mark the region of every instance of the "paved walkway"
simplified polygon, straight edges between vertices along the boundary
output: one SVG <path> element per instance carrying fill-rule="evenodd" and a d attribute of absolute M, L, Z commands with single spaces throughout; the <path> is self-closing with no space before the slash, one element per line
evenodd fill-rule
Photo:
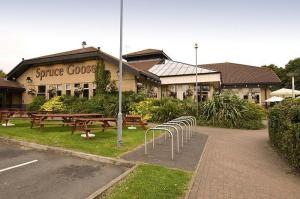
<path fill-rule="evenodd" d="M 246 198 L 257 199 L 255 198 L 289 199 L 300 198 L 300 177 L 293 174 L 287 165 L 270 146 L 268 142 L 268 136 L 267 129 L 253 131 L 210 128 L 206 127 L 199 127 L 199 132 L 209 136 L 204 154 L 203 152 L 201 163 L 194 182 L 189 198 L 191 199 L 198 198 L 205 199 L 234 198 L 232 199 Z"/>
<path fill-rule="evenodd" d="M 160 165 L 168 167 L 175 168 L 192 171 L 195 171 L 203 151 L 208 136 L 203 134 L 198 133 L 194 133 L 192 137 L 187 143 L 185 138 L 184 141 L 184 146 L 182 149 L 180 146 L 180 153 L 177 152 L 176 135 L 174 138 L 174 160 L 171 159 L 171 141 L 169 137 L 166 141 L 163 136 L 156 139 L 155 144 L 155 149 L 152 148 L 152 142 L 148 144 L 148 153 L 149 154 L 145 155 L 144 150 L 144 145 L 133 151 L 121 156 L 122 159 L 133 161 L 143 162 Z M 181 143 L 182 138 L 179 142 Z"/>

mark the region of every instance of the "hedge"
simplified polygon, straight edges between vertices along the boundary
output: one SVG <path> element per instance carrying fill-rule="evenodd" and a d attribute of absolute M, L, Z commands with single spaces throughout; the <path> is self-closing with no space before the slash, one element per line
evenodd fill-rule
<path fill-rule="evenodd" d="M 270 110 L 269 115 L 269 134 L 270 140 L 273 146 L 277 148 L 279 151 L 288 161 L 296 170 L 300 171 L 300 99 L 288 99 L 275 106 Z"/>

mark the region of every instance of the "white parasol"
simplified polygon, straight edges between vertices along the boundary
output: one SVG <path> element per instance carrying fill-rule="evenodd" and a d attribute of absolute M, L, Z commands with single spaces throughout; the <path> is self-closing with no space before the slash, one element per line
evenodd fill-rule
<path fill-rule="evenodd" d="M 274 96 L 270 98 L 265 101 L 266 102 L 279 102 L 283 100 L 285 98 Z"/>

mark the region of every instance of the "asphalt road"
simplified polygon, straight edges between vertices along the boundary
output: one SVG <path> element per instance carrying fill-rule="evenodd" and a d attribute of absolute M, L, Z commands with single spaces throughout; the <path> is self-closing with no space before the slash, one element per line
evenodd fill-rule
<path fill-rule="evenodd" d="M 127 170 L 128 168 L 114 165 L 101 163 L 73 157 L 62 154 L 51 152 L 39 151 L 28 148 L 21 147 L 16 145 L 5 143 L 0 141 L 0 199 L 20 199 L 18 198 L 27 199 L 39 198 L 48 199 L 52 198 L 60 199 L 64 198 L 73 199 L 81 199 L 88 196 Z"/>

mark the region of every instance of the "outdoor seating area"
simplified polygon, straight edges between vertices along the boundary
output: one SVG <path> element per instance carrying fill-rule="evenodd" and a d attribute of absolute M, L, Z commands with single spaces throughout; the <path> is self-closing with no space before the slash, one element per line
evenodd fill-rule
<path fill-rule="evenodd" d="M 0 113 L 0 122 L 5 122 L 1 125 L 4 127 L 10 127 L 16 125 L 9 122 L 17 119 L 24 119 L 30 123 L 30 129 L 34 129 L 33 128 L 38 126 L 40 131 L 43 131 L 46 126 L 53 126 L 70 127 L 71 134 L 74 134 L 76 131 L 80 131 L 82 133 L 81 137 L 88 139 L 95 137 L 95 134 L 92 134 L 92 131 L 102 130 L 100 131 L 104 132 L 107 128 L 113 129 L 117 129 L 117 119 L 113 117 L 106 117 L 102 114 L 96 113 L 79 113 L 75 114 L 61 113 L 55 113 L 48 111 L 41 111 L 35 112 L 20 110 L 2 110 Z M 127 115 L 124 117 L 123 128 L 129 125 L 134 126 L 140 126 L 144 129 L 147 129 L 147 122 L 143 121 L 141 116 L 135 115 Z"/>
<path fill-rule="evenodd" d="M 29 118 L 30 116 L 30 112 L 28 112 L 21 110 L 16 110 L 18 109 L 14 110 L 4 110 L 0 111 L 0 122 L 4 122 L 5 123 L 1 125 L 6 127 L 8 126 L 12 126 L 13 124 L 8 122 L 12 119 L 20 119 Z"/>
<path fill-rule="evenodd" d="M 31 120 L 31 128 L 32 128 L 36 125 L 40 127 L 40 129 L 44 128 L 45 125 L 62 125 L 73 126 L 75 123 L 75 119 L 82 118 L 102 118 L 103 116 L 103 114 L 56 114 L 51 113 L 47 114 L 32 114 L 30 118 Z"/>
<path fill-rule="evenodd" d="M 139 115 L 126 115 L 124 119 L 123 124 L 124 127 L 130 126 L 134 125 L 132 126 L 140 126 L 144 128 L 144 129 L 148 128 L 146 127 L 148 123 L 146 122 L 148 121 L 143 121 L 141 116 Z"/>
<path fill-rule="evenodd" d="M 71 130 L 72 134 L 77 130 L 83 131 L 86 134 L 82 134 L 82 137 L 88 139 L 92 137 L 95 137 L 95 134 L 91 134 L 92 129 L 93 130 L 97 130 L 101 129 L 102 131 L 102 132 L 107 128 L 111 128 L 116 129 L 117 123 L 117 119 L 115 118 L 108 118 L 98 117 L 94 117 L 92 118 L 75 118 L 75 120 L 74 125 L 71 125 Z M 113 122 L 116 125 L 112 125 Z"/>

